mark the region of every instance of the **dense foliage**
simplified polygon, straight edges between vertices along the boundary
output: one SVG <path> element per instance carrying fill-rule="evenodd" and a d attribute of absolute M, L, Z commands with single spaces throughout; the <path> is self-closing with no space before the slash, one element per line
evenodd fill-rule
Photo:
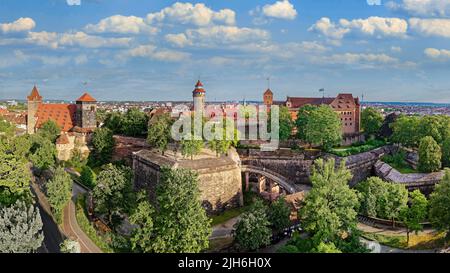
<path fill-rule="evenodd" d="M 72 186 L 73 182 L 69 174 L 61 167 L 58 167 L 55 171 L 51 180 L 46 184 L 47 190 L 47 194 L 49 203 L 52 209 L 52 211 L 58 223 L 62 223 L 62 212 L 64 208 L 67 204 L 71 198 L 72 194 Z"/>
<path fill-rule="evenodd" d="M 24 253 L 35 252 L 42 244 L 44 237 L 42 231 L 43 224 L 38 209 L 33 205 L 28 205 L 22 201 L 18 201 L 14 205 L 7 207 L 0 207 L 0 253 Z"/>
<path fill-rule="evenodd" d="M 408 191 L 403 185 L 386 182 L 377 177 L 370 177 L 365 181 L 357 185 L 358 195 L 360 202 L 360 207 L 359 212 L 363 215 L 387 219 L 398 219 L 401 211 L 407 206 L 408 198 Z"/>
<path fill-rule="evenodd" d="M 407 205 L 400 213 L 400 218 L 405 225 L 407 229 L 407 244 L 409 244 L 410 232 L 415 232 L 416 234 L 424 229 L 422 224 L 426 219 L 428 215 L 428 201 L 424 195 L 418 190 L 416 190 L 410 194 L 411 201 L 409 202 L 411 203 L 409 207 Z"/>
<path fill-rule="evenodd" d="M 345 162 L 342 162 L 340 166 L 336 169 L 334 158 L 327 161 L 319 159 L 315 161 L 311 179 L 313 186 L 311 190 L 305 198 L 303 207 L 300 209 L 299 214 L 303 228 L 311 235 L 315 245 L 317 245 L 321 242 L 327 243 L 332 242 L 336 243 L 346 238 L 346 235 L 351 234 L 355 231 L 357 222 L 357 212 L 359 205 L 358 198 L 356 192 L 348 187 L 348 183 L 352 176 L 350 172 L 345 166 Z"/>
<path fill-rule="evenodd" d="M 272 229 L 277 232 L 279 232 L 286 228 L 290 226 L 291 222 L 290 223 L 290 218 L 291 210 L 287 204 L 284 198 L 280 197 L 270 205 L 270 206 L 267 213 L 267 217 L 269 221 L 271 224 Z"/>
<path fill-rule="evenodd" d="M 48 120 L 42 124 L 38 131 L 38 135 L 39 134 L 45 138 L 49 139 L 53 144 L 61 133 L 61 128 L 58 126 L 56 122 L 52 120 Z"/>
<path fill-rule="evenodd" d="M 435 227 L 439 229 L 447 232 L 447 239 L 450 239 L 450 170 L 446 170 L 445 176 L 441 182 L 435 187 L 435 191 L 431 194 L 429 202 L 430 208 L 429 216 L 432 223 Z"/>
<path fill-rule="evenodd" d="M 419 151 L 419 156 L 418 169 L 422 172 L 432 172 L 440 170 L 442 165 L 441 161 L 442 155 L 441 149 L 437 142 L 430 136 L 426 136 L 420 140 Z"/>
<path fill-rule="evenodd" d="M 377 109 L 368 107 L 368 108 L 364 109 L 361 114 L 361 126 L 365 134 L 372 136 L 377 135 L 383 123 L 384 118 L 381 114 Z"/>
<path fill-rule="evenodd" d="M 156 189 L 157 212 L 154 221 L 154 237 L 152 245 L 152 251 L 159 253 L 197 253 L 207 248 L 209 244 L 209 237 L 211 233 L 210 223 L 211 221 L 207 216 L 205 210 L 202 206 L 200 198 L 200 192 L 198 186 L 198 175 L 193 171 L 185 169 L 175 169 L 163 168 L 161 172 L 161 179 Z"/>
<path fill-rule="evenodd" d="M 104 127 L 108 128 L 115 134 L 122 134 L 128 136 L 134 137 L 138 136 L 142 136 L 146 134 L 148 126 L 148 117 L 145 113 L 140 110 L 136 108 L 132 108 L 123 114 L 116 112 L 110 113 L 106 115 L 106 118 L 104 118 Z"/>
<path fill-rule="evenodd" d="M 241 219 L 236 223 L 234 227 L 235 229 L 234 233 L 235 241 L 238 246 L 241 250 L 256 250 L 261 247 L 269 245 L 272 233 L 271 228 L 270 229 L 271 224 L 268 219 L 266 213 L 267 207 L 263 204 L 261 200 L 256 200 L 255 202 L 248 211 L 241 215 Z"/>
<path fill-rule="evenodd" d="M 124 167 L 119 167 L 109 164 L 104 166 L 104 168 L 97 177 L 97 183 L 94 188 L 93 192 L 93 196 L 95 204 L 95 211 L 106 216 L 109 223 L 114 225 L 113 217 L 119 217 L 123 213 L 129 212 L 132 208 L 134 198 L 131 179 L 132 177 L 130 168 Z"/>
<path fill-rule="evenodd" d="M 171 126 L 173 122 L 169 114 L 165 114 L 156 117 L 152 121 L 149 126 L 147 140 L 148 144 L 149 142 L 150 147 L 158 149 L 163 155 L 166 150 L 171 139 Z"/>
<path fill-rule="evenodd" d="M 110 161 L 112 157 L 112 154 L 114 149 L 115 141 L 113 136 L 113 132 L 107 128 L 100 128 L 95 130 L 93 135 L 92 140 L 93 149 L 91 159 L 92 165 L 101 165 Z"/>
<path fill-rule="evenodd" d="M 342 139 L 342 125 L 338 115 L 329 105 L 322 105 L 318 107 L 307 106 L 302 107 L 299 111 L 299 115 L 296 123 L 297 125 L 298 135 L 300 139 L 309 144 L 320 146 L 327 150 L 328 150 L 334 146 L 339 145 Z"/>

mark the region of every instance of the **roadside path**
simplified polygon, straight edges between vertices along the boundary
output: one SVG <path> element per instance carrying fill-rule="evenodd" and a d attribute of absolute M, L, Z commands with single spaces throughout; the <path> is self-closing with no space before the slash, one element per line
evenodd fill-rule
<path fill-rule="evenodd" d="M 87 235 L 82 231 L 77 222 L 76 218 L 76 214 L 75 205 L 73 201 L 74 200 L 70 200 L 68 205 L 64 209 L 63 229 L 65 234 L 70 238 L 80 243 L 81 253 L 102 253 L 101 249 L 97 247 Z"/>

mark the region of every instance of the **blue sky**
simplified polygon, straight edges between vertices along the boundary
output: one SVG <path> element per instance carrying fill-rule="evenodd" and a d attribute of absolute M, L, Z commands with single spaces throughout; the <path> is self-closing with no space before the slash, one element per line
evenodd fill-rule
<path fill-rule="evenodd" d="M 320 96 L 319 89 L 324 87 L 328 96 L 333 96 L 340 92 L 350 92 L 371 101 L 450 102 L 450 0 L 266 0 L 262 1 L 242 0 L 182 1 L 137 0 L 0 0 L 0 99 L 24 98 L 36 83 L 46 99 L 75 99 L 86 89 L 100 100 L 189 100 L 193 86 L 198 78 L 204 82 L 208 100 L 261 100 L 269 76 L 276 99 L 283 100 L 288 96 Z M 370 6 L 368 2 L 381 2 Z"/>

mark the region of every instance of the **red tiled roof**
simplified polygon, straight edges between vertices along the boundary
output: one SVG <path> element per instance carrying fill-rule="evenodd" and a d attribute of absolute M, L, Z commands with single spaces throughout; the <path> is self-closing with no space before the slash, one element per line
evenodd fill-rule
<path fill-rule="evenodd" d="M 37 118 L 36 128 L 41 128 L 42 124 L 49 120 L 54 120 L 63 132 L 67 132 L 74 127 L 76 118 L 76 105 L 70 104 L 40 104 L 35 115 Z"/>
<path fill-rule="evenodd" d="M 269 89 L 267 89 L 264 94 L 265 95 L 269 95 L 267 94 L 273 95 L 273 92 Z"/>
<path fill-rule="evenodd" d="M 30 100 L 38 100 L 38 101 L 42 100 L 42 96 L 40 96 L 39 92 L 36 86 L 34 86 L 32 90 L 30 95 L 27 97 L 29 101 Z"/>
<path fill-rule="evenodd" d="M 76 100 L 78 102 L 96 102 L 96 98 L 95 100 L 90 94 L 86 93 L 84 93 L 81 97 Z"/>
<path fill-rule="evenodd" d="M 203 87 L 203 85 L 199 79 L 195 86 L 196 87 Z"/>
<path fill-rule="evenodd" d="M 312 105 L 331 104 L 334 100 L 334 98 L 311 98 L 293 97 L 289 97 L 288 96 L 287 101 L 291 103 L 291 108 L 300 108 L 303 106 L 308 104 Z"/>
<path fill-rule="evenodd" d="M 56 144 L 64 145 L 65 144 L 70 144 L 70 142 L 67 135 L 65 134 L 61 134 L 56 141 Z"/>

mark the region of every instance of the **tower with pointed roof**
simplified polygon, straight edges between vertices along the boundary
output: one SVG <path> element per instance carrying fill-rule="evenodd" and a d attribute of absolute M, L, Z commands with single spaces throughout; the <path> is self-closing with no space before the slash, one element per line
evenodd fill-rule
<path fill-rule="evenodd" d="M 269 110 L 273 103 L 273 92 L 269 89 L 268 89 L 264 92 L 263 97 L 264 105 L 266 105 Z"/>
<path fill-rule="evenodd" d="M 193 92 L 193 107 L 195 112 L 204 112 L 205 104 L 205 97 L 206 93 L 204 89 L 203 85 L 200 80 L 198 80 L 195 86 L 195 88 Z"/>
<path fill-rule="evenodd" d="M 89 93 L 84 93 L 81 97 L 76 100 L 76 126 L 85 129 L 95 129 L 97 126 L 96 114 L 97 110 L 97 102 Z"/>
<path fill-rule="evenodd" d="M 42 104 L 42 97 L 39 92 L 36 86 L 34 86 L 30 94 L 27 98 L 28 111 L 27 116 L 27 133 L 30 134 L 34 134 L 37 121 L 36 113 L 38 112 L 39 105 Z"/>

